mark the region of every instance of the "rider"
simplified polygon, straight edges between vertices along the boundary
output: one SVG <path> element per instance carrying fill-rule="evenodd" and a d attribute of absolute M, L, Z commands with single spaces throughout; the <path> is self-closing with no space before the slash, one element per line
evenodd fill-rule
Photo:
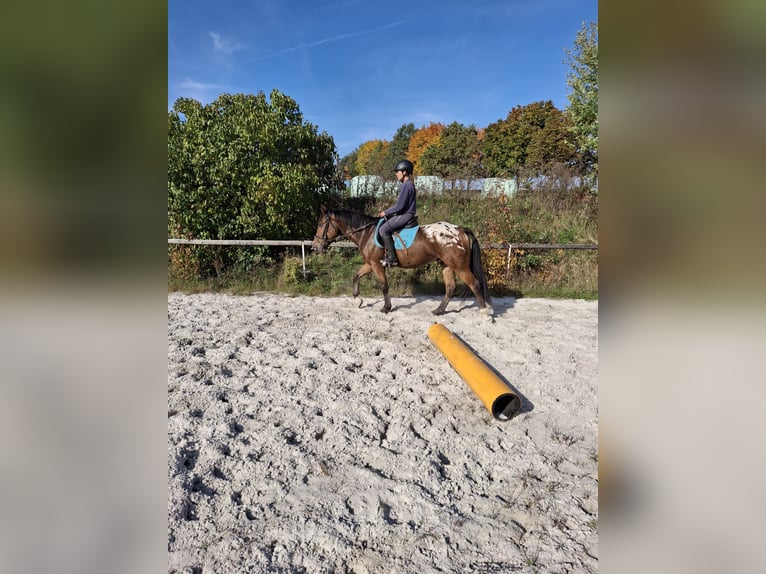
<path fill-rule="evenodd" d="M 394 168 L 397 181 L 401 183 L 396 203 L 387 209 L 379 212 L 377 216 L 387 219 L 380 227 L 381 235 L 385 248 L 385 259 L 380 260 L 384 267 L 390 267 L 399 266 L 394 245 L 393 233 L 405 227 L 416 215 L 416 191 L 412 180 L 413 164 L 407 160 L 401 160 Z"/>

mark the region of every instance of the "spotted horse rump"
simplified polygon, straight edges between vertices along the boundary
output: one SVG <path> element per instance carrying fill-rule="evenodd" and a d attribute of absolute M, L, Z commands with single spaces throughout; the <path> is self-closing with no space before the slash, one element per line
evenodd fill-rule
<path fill-rule="evenodd" d="M 460 229 L 457 225 L 447 222 L 438 222 L 432 224 L 422 225 L 422 231 L 426 237 L 446 247 L 459 249 L 465 251 L 460 239 Z"/>

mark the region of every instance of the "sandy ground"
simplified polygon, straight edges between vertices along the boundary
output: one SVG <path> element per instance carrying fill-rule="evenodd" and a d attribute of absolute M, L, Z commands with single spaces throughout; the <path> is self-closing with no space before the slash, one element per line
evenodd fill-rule
<path fill-rule="evenodd" d="M 358 309 L 350 298 L 293 298 L 263 293 L 250 296 L 169 294 L 168 303 L 168 572 L 392 573 L 397 572 L 594 572 L 598 571 L 597 384 L 598 302 L 496 298 L 494 321 L 482 318 L 473 299 L 453 299 L 443 317 L 433 316 L 439 297 L 393 297 L 393 312 L 381 314 L 382 298 L 370 298 Z M 502 376 L 522 398 L 521 414 L 508 421 L 495 420 L 426 335 L 436 320 L 457 335 Z"/>

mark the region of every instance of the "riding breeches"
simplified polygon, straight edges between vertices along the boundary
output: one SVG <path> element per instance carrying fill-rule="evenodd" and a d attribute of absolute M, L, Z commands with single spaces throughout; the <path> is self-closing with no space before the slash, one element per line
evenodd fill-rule
<path fill-rule="evenodd" d="M 392 236 L 394 232 L 404 228 L 414 217 L 414 215 L 410 213 L 405 213 L 388 218 L 381 226 L 380 229 L 381 234 Z"/>

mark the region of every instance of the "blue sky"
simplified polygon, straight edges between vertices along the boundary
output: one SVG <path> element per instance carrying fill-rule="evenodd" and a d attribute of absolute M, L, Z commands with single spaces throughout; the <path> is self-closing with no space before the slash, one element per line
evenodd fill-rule
<path fill-rule="evenodd" d="M 571 48 L 582 23 L 597 20 L 598 0 L 412 0 L 408 2 L 370 0 L 168 0 L 168 110 L 178 97 L 190 97 L 207 104 L 223 93 L 270 93 L 274 88 L 296 100 L 305 119 L 333 137 L 341 158 L 371 138 L 390 140 L 401 125 L 412 122 L 416 128 L 435 122 L 485 126 L 505 117 L 514 106 L 550 99 L 562 111 L 569 102 L 564 48 Z"/>

